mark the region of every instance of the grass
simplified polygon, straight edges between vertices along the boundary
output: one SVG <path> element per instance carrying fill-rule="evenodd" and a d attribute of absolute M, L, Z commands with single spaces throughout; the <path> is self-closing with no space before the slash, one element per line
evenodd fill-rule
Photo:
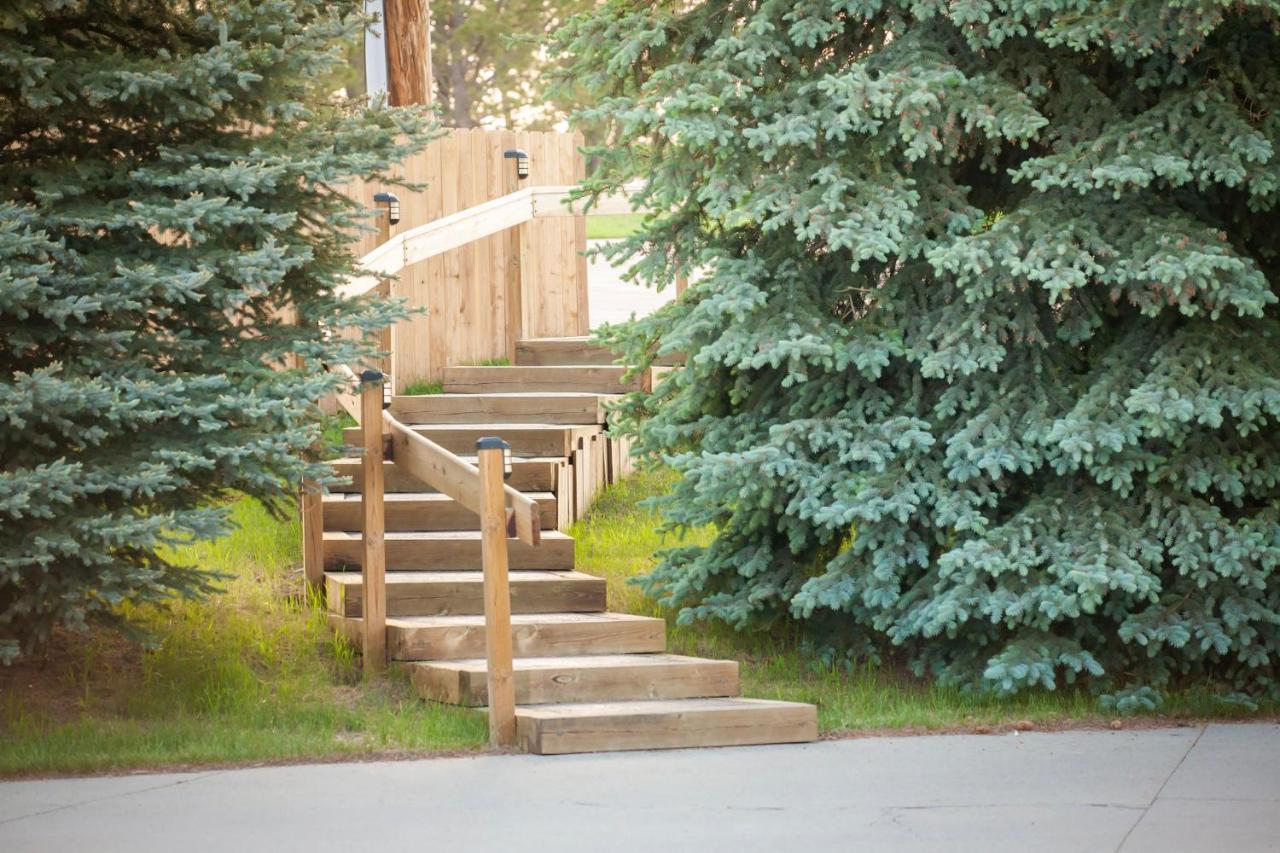
<path fill-rule="evenodd" d="M 825 732 L 985 730 L 1030 725 L 1040 728 L 1112 724 L 1115 715 L 1104 715 L 1094 696 L 1080 690 L 1032 691 L 1011 698 L 963 693 L 957 689 L 940 687 L 888 667 L 865 665 L 849 669 L 821 665 L 800 651 L 800 637 L 794 625 L 775 626 L 767 631 L 739 633 L 721 624 L 677 625 L 673 614 L 645 597 L 630 580 L 652 568 L 654 551 L 677 544 L 654 533 L 657 515 L 637 505 L 643 498 L 664 492 L 671 485 L 671 473 L 638 474 L 606 490 L 586 517 L 569 530 L 577 540 L 577 569 L 608 578 L 610 608 L 667 619 L 669 649 L 672 653 L 740 660 L 744 696 L 809 702 L 818 705 L 820 729 Z M 1206 688 L 1170 694 L 1160 712 L 1126 719 L 1123 726 L 1187 720 L 1276 718 L 1280 707 L 1265 707 L 1256 712 L 1219 703 Z M 709 532 L 695 535 L 686 544 L 699 544 L 709 539 Z"/>
<path fill-rule="evenodd" d="M 57 635 L 47 660 L 0 668 L 0 775 L 30 775 L 222 764 L 260 763 L 484 749 L 486 721 L 474 711 L 420 702 L 403 676 L 395 672 L 362 682 L 354 648 L 329 632 L 321 605 L 303 592 L 297 521 L 271 517 L 258 503 L 245 499 L 232 507 L 238 530 L 220 541 L 192 546 L 178 556 L 226 574 L 218 593 L 207 600 L 125 611 L 156 639 L 147 648 L 113 630 Z M 671 652 L 741 660 L 745 695 L 814 702 L 822 731 L 992 729 L 1026 721 L 1040 727 L 1107 723 L 1091 697 L 1079 692 L 1033 693 L 1010 699 L 967 695 L 907 677 L 886 668 L 860 667 L 850 671 L 820 666 L 800 652 L 794 627 L 739 634 L 719 625 L 681 626 L 627 581 L 652 567 L 654 551 L 671 543 L 653 532 L 657 518 L 636 502 L 670 487 L 670 474 L 641 474 L 604 491 L 589 515 L 569 531 L 577 538 L 578 569 L 608 578 L 611 608 L 667 618 Z M 1280 708 L 1265 708 L 1256 714 L 1217 705 L 1206 691 L 1172 695 L 1161 714 L 1124 725 L 1187 719 L 1275 717 Z"/>
<path fill-rule="evenodd" d="M 602 239 L 618 239 L 628 237 L 640 228 L 644 214 L 637 213 L 594 216 L 588 217 L 586 223 L 587 239 L 591 240 Z"/>
<path fill-rule="evenodd" d="M 306 598 L 299 566 L 300 533 L 296 521 L 271 518 L 255 501 L 242 500 L 232 508 L 240 529 L 225 539 L 188 548 L 181 556 L 228 574 L 216 596 L 201 602 L 176 602 L 166 609 L 148 608 L 127 613 L 156 638 L 155 646 L 145 649 L 114 631 L 98 630 L 87 636 L 59 634 L 47 660 L 0 669 L 0 775 L 38 774 L 211 764 L 272 762 L 388 753 L 479 749 L 486 743 L 486 723 L 479 713 L 420 702 L 406 680 L 396 672 L 362 684 L 355 650 L 328 630 L 320 604 Z"/>
<path fill-rule="evenodd" d="M 423 380 L 418 380 L 407 385 L 401 394 L 408 396 L 415 396 L 436 395 L 444 393 L 443 382 L 437 381 L 432 382 Z"/>

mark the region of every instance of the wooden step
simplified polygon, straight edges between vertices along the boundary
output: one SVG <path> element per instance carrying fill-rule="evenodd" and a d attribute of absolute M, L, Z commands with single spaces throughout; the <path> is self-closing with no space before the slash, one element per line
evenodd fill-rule
<path fill-rule="evenodd" d="M 404 423 L 467 424 L 489 423 L 605 424 L 605 405 L 617 397 L 606 394 L 565 392 L 536 392 L 531 393 L 475 394 L 447 394 L 392 397 L 391 413 Z"/>
<path fill-rule="evenodd" d="M 387 492 L 384 497 L 385 529 L 391 531 L 418 530 L 422 531 L 471 530 L 479 528 L 478 515 L 445 495 L 433 492 Z M 336 493 L 323 496 L 324 530 L 362 531 L 362 496 L 358 493 Z M 555 496 L 548 492 L 525 492 L 526 496 L 532 499 L 538 504 L 542 529 L 547 532 L 557 527 L 557 506 Z"/>
<path fill-rule="evenodd" d="M 606 347 L 592 342 L 588 336 L 521 339 L 516 344 L 515 364 L 524 366 L 537 365 L 614 365 L 618 360 L 618 354 Z"/>
<path fill-rule="evenodd" d="M 385 536 L 386 567 L 388 571 L 416 570 L 439 571 L 481 570 L 481 533 L 476 531 L 388 531 Z M 574 543 L 572 538 L 559 531 L 543 532 L 540 545 L 530 546 L 515 539 L 508 540 L 509 569 L 514 570 L 572 570 L 574 566 Z M 360 565 L 362 550 L 361 533 L 348 531 L 324 531 L 323 538 L 325 565 L 327 569 Z"/>
<path fill-rule="evenodd" d="M 534 657 L 661 652 L 665 650 L 665 620 L 617 613 L 512 614 L 513 654 L 522 657 Z M 481 615 L 391 617 L 387 621 L 387 644 L 389 653 L 394 660 L 441 660 L 479 658 L 486 655 L 484 619 Z M 360 619 L 330 614 L 330 624 L 359 646 Z"/>
<path fill-rule="evenodd" d="M 496 436 L 506 441 L 511 447 L 513 456 L 530 457 L 566 457 L 575 449 L 579 440 L 602 432 L 600 425 L 523 424 L 486 423 L 482 424 L 415 424 L 409 428 L 455 454 L 474 453 L 477 440 L 483 437 Z M 352 427 L 344 430 L 345 444 L 356 446 L 362 443 L 360 427 Z"/>
<path fill-rule="evenodd" d="M 523 366 L 542 365 L 613 365 L 619 361 L 619 354 L 602 345 L 595 343 L 587 336 L 574 336 L 530 339 L 523 339 L 517 342 L 515 364 Z M 658 357 L 655 363 L 661 365 L 674 365 L 686 361 L 682 353 Z"/>
<path fill-rule="evenodd" d="M 817 739 L 816 707 L 807 704 L 743 698 L 708 698 L 696 699 L 537 705 L 517 707 L 517 726 L 520 745 L 526 751 L 537 754 L 555 754 L 625 750 L 809 742 Z"/>
<path fill-rule="evenodd" d="M 565 459 L 558 457 L 512 457 L 512 476 L 505 482 L 521 492 L 550 492 L 556 489 L 559 470 L 565 463 Z M 363 484 L 362 461 L 357 457 L 345 457 L 329 462 L 338 476 L 349 478 L 350 482 L 330 486 L 331 491 L 337 493 L 349 493 L 361 491 Z M 393 461 L 384 462 L 385 492 L 433 492 L 431 488 L 421 481 L 396 468 Z M 476 459 L 473 454 L 461 457 L 475 465 Z"/>
<path fill-rule="evenodd" d="M 650 390 L 650 377 L 648 371 L 623 382 L 621 377 L 627 368 L 620 366 L 486 366 L 464 367 L 446 367 L 444 378 L 444 390 L 451 393 L 478 393 L 554 391 L 589 392 L 616 394 L 642 389 Z"/>
<path fill-rule="evenodd" d="M 448 572 L 430 571 L 389 572 L 386 579 L 388 616 L 419 616 L 474 615 L 483 613 L 483 573 L 479 571 Z M 571 571 L 534 571 L 513 572 L 510 576 L 510 594 L 512 613 L 600 612 L 606 608 L 606 579 Z M 362 614 L 363 583 L 359 572 L 326 573 L 326 600 L 331 612 L 356 618 Z"/>
<path fill-rule="evenodd" d="M 720 661 L 665 654 L 630 654 L 563 657 L 517 658 L 514 668 L 515 695 L 517 704 L 532 704 L 737 696 L 739 689 L 738 665 L 736 661 Z M 411 679 L 423 698 L 459 705 L 480 706 L 487 704 L 487 662 L 483 659 L 416 662 L 407 665 Z"/>

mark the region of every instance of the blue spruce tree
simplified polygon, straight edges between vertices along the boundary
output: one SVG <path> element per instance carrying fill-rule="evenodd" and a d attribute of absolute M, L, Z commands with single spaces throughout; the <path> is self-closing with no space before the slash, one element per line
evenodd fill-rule
<path fill-rule="evenodd" d="M 1280 2 L 1048 0 L 725 0 L 680 4 L 611 0 L 561 33 L 559 48 L 579 58 L 571 73 L 600 99 L 587 118 L 612 121 L 616 138 L 637 144 L 601 150 L 599 189 L 642 178 L 641 199 L 658 213 L 623 252 L 649 247 L 636 276 L 663 287 L 682 269 L 703 273 L 684 301 L 611 335 L 640 359 L 678 350 L 690 359 L 650 395 L 631 398 L 622 413 L 648 454 L 666 459 L 684 478 L 662 506 L 670 528 L 715 525 L 712 544 L 665 551 L 646 586 L 691 619 L 716 618 L 740 627 L 784 616 L 803 620 L 823 641 L 862 653 L 894 653 L 942 682 L 1005 692 L 1084 681 L 1125 708 L 1153 704 L 1168 685 L 1209 680 L 1224 694 L 1280 696 L 1280 30 Z"/>
<path fill-rule="evenodd" d="M 422 113 L 332 103 L 324 84 L 341 59 L 337 45 L 365 25 L 359 0 L 209 0 L 38 0 L 0 9 L 0 424 L 0 660 L 38 647 L 56 624 L 79 628 L 93 618 L 110 618 L 121 601 L 143 602 L 206 591 L 210 577 L 197 566 L 175 565 L 162 556 L 164 544 L 225 533 L 228 519 L 218 500 L 236 491 L 278 504 L 305 477 L 326 471 L 303 455 L 320 438 L 313 405 L 336 384 L 322 363 L 357 358 L 366 348 L 360 340 L 321 337 L 320 326 L 371 329 L 397 313 L 396 305 L 337 300 L 333 290 L 353 268 L 346 245 L 364 213 L 331 189 L 349 176 L 379 173 L 419 144 L 429 125 Z"/>

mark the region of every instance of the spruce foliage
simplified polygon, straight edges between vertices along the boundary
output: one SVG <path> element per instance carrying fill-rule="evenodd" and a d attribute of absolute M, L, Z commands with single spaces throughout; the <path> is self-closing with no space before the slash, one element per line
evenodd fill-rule
<path fill-rule="evenodd" d="M 804 620 L 828 647 L 903 656 L 916 672 L 977 689 L 1007 692 L 1084 681 L 1122 709 L 1154 704 L 1168 684 L 1208 679 L 1237 700 L 1280 692 L 1280 2 L 1195 0 L 721 0 L 682 4 L 612 0 L 562 33 L 559 48 L 580 58 L 572 73 L 601 99 L 588 118 L 610 120 L 635 147 L 597 152 L 606 165 L 599 187 L 644 178 L 643 201 L 660 212 L 626 251 L 651 246 L 636 275 L 664 287 L 680 268 L 703 271 L 684 301 L 611 335 L 641 354 L 687 351 L 688 365 L 623 410 L 646 452 L 667 459 L 684 477 L 662 508 L 671 528 L 715 524 L 714 543 L 665 551 L 647 586 L 691 619 L 717 618 L 742 627 L 785 616 Z"/>
<path fill-rule="evenodd" d="M 379 173 L 421 143 L 429 125 L 423 113 L 331 103 L 322 84 L 341 57 L 333 46 L 365 25 L 359 0 L 38 0 L 0 9 L 0 453 L 0 659 L 35 649 L 57 623 L 77 628 L 96 616 L 109 618 L 122 601 L 144 602 L 206 591 L 211 577 L 198 566 L 175 565 L 163 556 L 163 545 L 224 534 L 228 516 L 218 501 L 234 490 L 276 503 L 306 476 L 321 476 L 327 470 L 302 456 L 320 437 L 313 404 L 335 386 L 321 363 L 355 359 L 367 350 L 361 340 L 323 339 L 319 326 L 374 328 L 399 312 L 397 305 L 337 300 L 332 290 L 353 268 L 346 244 L 365 213 L 330 188 L 351 176 Z"/>

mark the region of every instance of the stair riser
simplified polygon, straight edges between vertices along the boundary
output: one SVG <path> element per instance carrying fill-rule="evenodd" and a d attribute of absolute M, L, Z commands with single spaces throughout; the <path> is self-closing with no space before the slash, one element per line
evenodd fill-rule
<path fill-rule="evenodd" d="M 589 623 L 513 624 L 513 649 L 516 656 L 530 657 L 661 652 L 665 650 L 665 625 L 660 621 Z M 484 657 L 487 651 L 483 626 L 456 626 L 445 628 L 405 628 L 388 626 L 388 650 L 394 660 L 451 660 Z"/>
<path fill-rule="evenodd" d="M 385 543 L 387 571 L 420 570 L 441 571 L 482 569 L 480 540 L 407 540 L 388 538 Z M 508 540 L 508 557 L 510 570 L 538 569 L 555 570 L 571 570 L 574 566 L 574 544 L 572 539 L 544 539 L 539 546 L 529 546 L 517 540 Z M 362 545 L 358 537 L 336 541 L 326 539 L 324 544 L 325 566 L 330 570 L 344 565 L 359 566 L 362 558 Z"/>
<path fill-rule="evenodd" d="M 574 366 L 613 365 L 618 361 L 618 355 L 606 347 L 573 341 L 522 341 L 517 343 L 515 363 L 522 366 L 545 366 L 568 365 Z"/>
<path fill-rule="evenodd" d="M 552 391 L 618 394 L 650 388 L 648 374 L 641 374 L 624 383 L 621 379 L 624 369 L 620 367 L 575 367 L 562 369 L 557 367 L 491 368 L 456 367 L 446 369 L 445 390 L 450 393 L 498 393 Z"/>
<path fill-rule="evenodd" d="M 516 575 L 510 586 L 511 609 L 513 613 L 527 614 L 569 612 L 600 612 L 606 609 L 606 582 L 602 579 L 574 579 L 521 583 Z M 390 617 L 461 615 L 482 615 L 484 611 L 482 583 L 466 582 L 456 584 L 436 582 L 427 584 L 393 585 L 388 588 L 387 610 Z M 327 585 L 327 601 L 331 611 L 349 617 L 361 617 L 363 588 L 357 584 L 341 584 L 330 581 Z"/>
<path fill-rule="evenodd" d="M 577 446 L 577 439 L 601 432 L 598 426 L 561 426 L 550 429 L 502 429 L 494 427 L 462 427 L 441 429 L 412 427 L 417 433 L 455 454 L 475 454 L 477 440 L 482 437 L 497 436 L 505 440 L 510 446 L 513 455 L 552 457 L 565 457 Z M 351 446 L 359 446 L 362 442 L 362 433 L 358 427 L 344 429 L 344 443 Z"/>
<path fill-rule="evenodd" d="M 453 501 L 414 502 L 410 501 L 385 501 L 385 531 L 424 531 L 479 530 L 479 520 L 476 514 Z M 324 529 L 332 531 L 359 531 L 363 529 L 362 500 L 344 500 L 340 502 L 324 502 Z M 557 529 L 557 507 L 555 498 L 538 499 L 541 529 L 545 531 Z"/>
<path fill-rule="evenodd" d="M 548 460 L 528 460 L 512 459 L 512 476 L 505 482 L 521 492 L 539 491 L 548 492 L 554 491 L 559 463 Z M 391 462 L 386 462 L 383 469 L 386 492 L 430 492 L 434 490 L 419 480 L 401 471 Z M 363 487 L 363 475 L 360 462 L 343 462 L 333 464 L 336 475 L 350 478 L 352 483 L 330 486 L 331 491 L 342 493 L 361 492 Z"/>
<path fill-rule="evenodd" d="M 517 712 L 517 736 L 522 749 L 533 754 L 556 754 L 717 746 L 737 746 L 808 742 L 818 739 L 816 710 L 813 706 L 795 705 L 783 709 L 755 710 L 735 709 L 713 712 L 656 714 L 652 715 L 614 716 L 602 719 L 532 719 Z"/>
<path fill-rule="evenodd" d="M 551 703 L 691 698 L 735 696 L 739 693 L 738 666 L 734 661 L 718 661 L 694 665 L 593 667 L 575 668 L 569 658 L 563 668 L 549 669 L 516 670 L 514 674 L 516 702 L 523 705 Z M 479 707 L 487 704 L 487 674 L 483 671 L 463 671 L 425 664 L 410 667 L 411 678 L 423 698 L 452 704 Z"/>
<path fill-rule="evenodd" d="M 462 397 L 441 396 L 416 398 L 408 397 L 393 398 L 391 412 L 404 423 L 461 424 L 488 423 L 523 423 L 581 425 L 603 424 L 605 420 L 605 403 L 613 397 L 606 395 L 567 398 L 553 396 L 543 397 L 509 397 L 478 395 L 469 395 Z"/>

